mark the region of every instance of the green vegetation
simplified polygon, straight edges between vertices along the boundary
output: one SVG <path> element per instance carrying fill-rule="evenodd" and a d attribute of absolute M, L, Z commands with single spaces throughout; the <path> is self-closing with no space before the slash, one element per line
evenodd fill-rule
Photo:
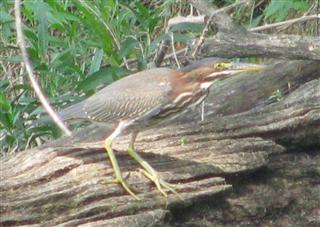
<path fill-rule="evenodd" d="M 126 75 L 131 71 L 144 69 L 153 60 L 160 42 L 171 38 L 164 34 L 168 19 L 179 14 L 184 15 L 190 15 L 190 5 L 181 1 L 169 0 L 165 1 L 115 0 L 102 0 L 92 1 L 70 0 L 49 1 L 39 0 L 25 0 L 22 9 L 26 37 L 28 45 L 28 51 L 42 88 L 52 104 L 58 109 L 67 104 L 79 101 L 83 98 L 92 94 L 103 85 L 108 84 Z M 0 153 L 20 150 L 40 144 L 49 139 L 58 137 L 61 133 L 52 123 L 43 123 L 48 121 L 47 117 L 42 115 L 43 109 L 30 86 L 25 70 L 22 66 L 20 51 L 17 44 L 12 0 L 1 0 L 0 5 L 0 112 Z M 302 15 L 317 1 L 292 0 L 288 1 L 269 0 L 262 1 L 256 0 L 253 5 L 236 7 L 232 15 L 238 22 L 250 27 L 280 21 Z M 174 39 L 178 44 L 177 49 L 201 34 L 202 26 L 181 26 L 174 29 Z M 212 1 L 220 7 L 236 2 L 236 0 Z M 134 62 L 128 67 L 124 67 L 129 63 Z"/>

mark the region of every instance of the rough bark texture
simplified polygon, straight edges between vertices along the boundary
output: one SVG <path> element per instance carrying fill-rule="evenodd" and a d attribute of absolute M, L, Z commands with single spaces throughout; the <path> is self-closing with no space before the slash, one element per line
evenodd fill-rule
<path fill-rule="evenodd" d="M 316 60 L 320 60 L 320 37 L 310 37 L 295 35 L 279 35 L 261 34 L 249 32 L 244 28 L 234 23 L 230 17 L 225 13 L 215 14 L 217 8 L 205 0 L 189 0 L 190 3 L 210 18 L 212 18 L 211 22 L 218 28 L 218 33 L 214 36 L 206 40 L 201 47 L 201 56 L 216 56 L 229 58 L 254 56 L 271 57 L 280 57 L 289 59 Z"/>
<path fill-rule="evenodd" d="M 38 225 L 53 226 L 59 224 L 70 226 L 80 225 L 87 226 L 217 226 L 221 225 L 232 226 L 236 225 L 251 226 L 261 225 L 276 226 L 320 226 L 319 196 L 320 167 L 320 61 L 284 61 L 269 66 L 264 73 L 247 75 L 243 74 L 214 84 L 205 103 L 204 121 L 200 121 L 201 112 L 195 111 L 162 128 L 149 130 L 139 134 L 136 145 L 137 150 L 160 174 L 163 179 L 176 185 L 176 189 L 184 200 L 171 193 L 165 199 L 155 188 L 138 170 L 139 166 L 127 155 L 128 136 L 119 137 L 114 145 L 119 163 L 129 185 L 143 201 L 136 201 L 118 185 L 107 182 L 113 178 L 113 171 L 103 148 L 103 140 L 113 130 L 92 125 L 75 133 L 71 138 L 62 138 L 43 147 L 30 150 L 4 158 L 0 162 L 0 226 L 23 225 Z M 237 43 L 233 43 L 235 33 L 245 35 L 243 42 L 250 36 L 265 41 L 263 36 L 248 33 L 242 28 L 234 24 L 225 13 L 215 15 L 213 22 L 217 25 L 220 33 L 210 41 L 225 39 L 224 35 L 231 34 L 226 39 L 227 45 L 234 44 L 230 53 L 233 57 L 246 51 Z M 319 59 L 319 45 L 315 42 L 316 51 L 303 43 L 302 48 L 289 49 L 281 53 L 273 46 L 264 51 L 258 46 L 249 49 L 246 55 L 256 50 L 255 55 L 290 56 L 294 59 Z M 209 16 L 216 10 L 203 1 L 190 0 L 196 7 Z M 220 47 L 210 46 L 209 55 L 214 55 L 211 51 Z M 219 55 L 230 56 L 222 51 Z"/>
<path fill-rule="evenodd" d="M 168 198 L 162 197 L 152 184 L 137 171 L 139 167 L 125 152 L 128 141 L 128 135 L 118 139 L 114 146 L 117 151 L 117 158 L 129 184 L 143 201 L 136 201 L 115 184 L 109 184 L 105 181 L 113 179 L 113 171 L 102 147 L 101 138 L 106 136 L 108 132 L 103 128 L 91 126 L 76 133 L 73 138 L 63 138 L 45 147 L 26 151 L 1 161 L 0 169 L 1 173 L 0 193 L 1 199 L 1 225 L 11 225 L 34 224 L 51 225 L 62 224 L 71 225 L 149 226 L 169 224 L 178 225 L 194 221 L 181 215 L 178 211 L 182 209 L 186 212 L 193 209 L 194 204 L 203 204 L 203 200 L 224 201 L 213 206 L 215 211 L 207 220 L 215 219 L 214 223 L 234 223 L 239 220 L 250 223 L 255 218 L 268 221 L 267 211 L 260 213 L 258 210 L 265 206 L 266 210 L 275 205 L 271 202 L 264 204 L 262 197 L 259 205 L 255 204 L 256 199 L 262 192 L 258 183 L 255 194 L 248 193 L 248 175 L 266 166 L 272 171 L 277 170 L 281 173 L 287 169 L 280 170 L 268 164 L 270 157 L 274 160 L 285 151 L 285 147 L 298 145 L 304 147 L 319 146 L 320 124 L 320 80 L 311 76 L 309 82 L 299 87 L 281 101 L 271 104 L 255 100 L 251 105 L 258 107 L 242 113 L 221 117 L 209 111 L 205 121 L 197 125 L 189 124 L 172 125 L 165 128 L 150 130 L 140 134 L 136 144 L 138 152 L 158 171 L 164 179 L 177 185 L 177 190 L 185 200 L 180 200 L 176 195 L 170 194 Z M 238 206 L 239 204 L 253 210 L 251 215 L 244 215 Z M 239 211 L 231 219 L 225 220 L 227 209 Z M 308 80 L 306 75 L 313 75 L 308 67 L 301 71 L 301 78 Z M 257 93 L 265 91 L 271 84 L 265 83 L 258 89 L 252 89 Z M 204 209 L 195 216 L 197 218 L 207 213 Z M 246 84 L 248 80 L 238 79 L 236 83 L 241 83 Z M 234 94 L 224 90 L 222 97 Z M 234 184 L 234 190 L 230 198 L 229 191 Z M 240 175 L 245 181 L 235 181 Z M 244 194 L 236 194 L 240 189 L 244 189 Z M 222 192 L 229 196 L 216 197 Z M 315 215 L 311 215 L 308 220 L 314 221 Z M 281 85 L 279 81 L 270 79 L 274 83 Z M 275 180 L 268 173 L 269 181 Z M 317 153 L 313 161 L 318 162 Z M 312 212 L 317 212 L 311 204 Z M 280 184 L 286 189 L 288 185 Z M 228 209 L 223 207 L 230 203 Z M 260 75 L 252 75 L 254 79 Z M 270 192 L 274 192 L 271 185 Z M 223 217 L 216 219 L 216 215 Z M 229 84 L 235 83 L 232 79 Z"/>
<path fill-rule="evenodd" d="M 230 178 L 229 181 L 234 185 L 233 190 L 226 199 L 214 198 L 205 202 L 199 202 L 195 204 L 187 209 L 176 210 L 173 214 L 175 218 L 170 222 L 170 226 L 228 226 L 313 226 L 315 227 L 320 225 L 320 210 L 319 206 L 320 196 L 319 188 L 320 180 L 320 148 L 314 150 L 298 151 L 288 154 L 281 154 L 273 157 L 266 167 L 245 177 Z"/>
<path fill-rule="evenodd" d="M 207 40 L 202 47 L 201 55 L 206 56 L 216 56 L 229 58 L 234 57 L 263 56 L 261 57 L 284 57 L 289 59 L 320 60 L 320 37 L 302 37 L 298 35 L 275 35 L 251 33 L 243 32 L 245 33 L 237 33 L 233 32 L 229 33 L 225 32 L 220 32 L 213 37 Z"/>

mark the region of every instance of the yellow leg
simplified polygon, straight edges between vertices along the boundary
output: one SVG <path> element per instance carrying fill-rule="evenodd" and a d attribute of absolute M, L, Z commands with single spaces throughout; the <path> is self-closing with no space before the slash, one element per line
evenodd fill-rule
<path fill-rule="evenodd" d="M 174 186 L 161 179 L 159 175 L 155 169 L 144 160 L 143 159 L 139 154 L 135 152 L 134 145 L 135 140 L 137 136 L 137 133 L 133 133 L 132 136 L 131 141 L 129 145 L 128 151 L 129 155 L 135 159 L 143 168 L 142 173 L 148 178 L 155 183 L 156 186 L 159 191 L 166 197 L 167 197 L 167 193 L 162 189 L 164 188 L 172 192 L 177 195 L 181 200 L 182 198 L 173 188 Z"/>
<path fill-rule="evenodd" d="M 120 123 L 116 130 L 106 139 L 105 144 L 105 148 L 106 150 L 112 165 L 115 175 L 115 179 L 113 180 L 108 181 L 108 182 L 113 183 L 121 184 L 124 189 L 125 190 L 133 197 L 137 200 L 140 200 L 131 190 L 123 178 L 117 161 L 113 151 L 112 148 L 112 142 L 115 137 L 120 134 L 123 128 L 125 127 L 124 124 Z"/>

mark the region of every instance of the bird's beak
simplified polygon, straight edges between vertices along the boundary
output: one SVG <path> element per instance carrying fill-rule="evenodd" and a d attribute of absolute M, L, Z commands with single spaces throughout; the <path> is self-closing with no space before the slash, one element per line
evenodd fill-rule
<path fill-rule="evenodd" d="M 264 68 L 265 70 L 265 65 L 252 64 L 248 63 L 218 63 L 214 65 L 215 68 L 219 70 L 219 71 L 212 73 L 206 77 L 206 80 L 215 81 L 213 80 L 220 79 L 224 79 L 236 74 L 244 72 L 250 73 L 251 72 L 258 72 L 263 70 Z"/>
<path fill-rule="evenodd" d="M 241 72 L 257 72 L 262 71 L 265 67 L 265 65 L 254 64 L 246 63 L 227 63 L 229 64 L 229 68 L 227 70 L 235 71 L 236 73 Z"/>

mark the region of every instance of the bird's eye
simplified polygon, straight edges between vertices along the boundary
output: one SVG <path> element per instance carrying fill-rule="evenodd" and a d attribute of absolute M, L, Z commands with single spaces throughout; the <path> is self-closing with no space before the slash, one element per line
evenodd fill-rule
<path fill-rule="evenodd" d="M 231 63 L 216 63 L 214 64 L 214 68 L 215 68 L 219 70 L 223 70 L 227 69 L 231 67 Z"/>

